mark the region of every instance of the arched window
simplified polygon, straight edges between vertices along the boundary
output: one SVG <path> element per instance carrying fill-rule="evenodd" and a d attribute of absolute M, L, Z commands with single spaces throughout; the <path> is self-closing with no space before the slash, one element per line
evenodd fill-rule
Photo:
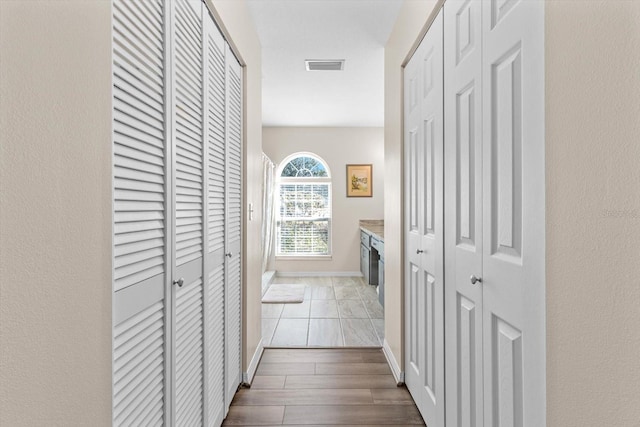
<path fill-rule="evenodd" d="M 277 210 L 276 256 L 325 256 L 331 254 L 331 180 L 330 171 L 326 163 L 319 157 L 311 153 L 296 153 L 286 158 L 281 164 L 278 172 L 279 188 L 279 202 Z"/>

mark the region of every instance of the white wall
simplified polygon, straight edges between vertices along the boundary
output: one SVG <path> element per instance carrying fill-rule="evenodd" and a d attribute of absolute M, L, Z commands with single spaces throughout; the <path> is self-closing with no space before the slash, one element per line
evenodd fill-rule
<path fill-rule="evenodd" d="M 338 128 L 264 127 L 263 132 L 263 150 L 278 166 L 288 156 L 297 152 L 313 152 L 326 161 L 332 173 L 332 256 L 330 260 L 276 260 L 271 262 L 270 269 L 280 272 L 360 272 L 360 261 L 359 219 L 382 219 L 384 202 L 384 134 L 382 128 Z M 373 198 L 346 198 L 346 164 L 373 164 Z"/>
<path fill-rule="evenodd" d="M 0 191 L 0 426 L 111 426 L 111 47 L 110 1 L 8 1 L 0 2 Z"/>

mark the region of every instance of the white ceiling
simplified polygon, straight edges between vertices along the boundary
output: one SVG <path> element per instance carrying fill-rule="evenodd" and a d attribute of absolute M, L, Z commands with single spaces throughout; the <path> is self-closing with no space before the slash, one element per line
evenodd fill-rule
<path fill-rule="evenodd" d="M 263 103 L 263 126 L 383 126 L 384 116 L 384 46 L 389 36 L 403 0 L 247 0 L 262 45 Z M 344 71 L 306 71 L 304 59 L 346 59 Z"/>

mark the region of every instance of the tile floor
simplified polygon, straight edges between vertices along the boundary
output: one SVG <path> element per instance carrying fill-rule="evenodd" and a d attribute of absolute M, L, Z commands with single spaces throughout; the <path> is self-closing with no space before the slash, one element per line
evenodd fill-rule
<path fill-rule="evenodd" d="M 304 302 L 296 304 L 262 304 L 262 316 L 263 344 L 267 347 L 381 347 L 384 336 L 384 309 L 379 303 L 375 287 L 365 284 L 361 277 L 275 277 L 273 284 L 302 284 L 306 285 Z"/>

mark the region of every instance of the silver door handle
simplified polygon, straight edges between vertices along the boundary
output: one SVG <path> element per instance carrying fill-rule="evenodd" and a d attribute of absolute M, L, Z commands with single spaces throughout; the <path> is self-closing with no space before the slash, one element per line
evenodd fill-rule
<path fill-rule="evenodd" d="M 231 258 L 233 255 L 233 253 L 231 252 L 227 253 L 226 252 L 225 256 Z"/>
<path fill-rule="evenodd" d="M 184 283 L 184 279 L 182 278 L 180 278 L 176 280 L 173 280 L 173 285 L 178 285 L 178 287 L 182 287 Z"/>
<path fill-rule="evenodd" d="M 424 250 L 418 249 L 416 250 L 416 254 L 419 254 L 424 253 Z"/>
<path fill-rule="evenodd" d="M 470 278 L 470 280 L 471 284 L 482 283 L 482 278 L 476 277 L 475 275 L 471 275 Z"/>

